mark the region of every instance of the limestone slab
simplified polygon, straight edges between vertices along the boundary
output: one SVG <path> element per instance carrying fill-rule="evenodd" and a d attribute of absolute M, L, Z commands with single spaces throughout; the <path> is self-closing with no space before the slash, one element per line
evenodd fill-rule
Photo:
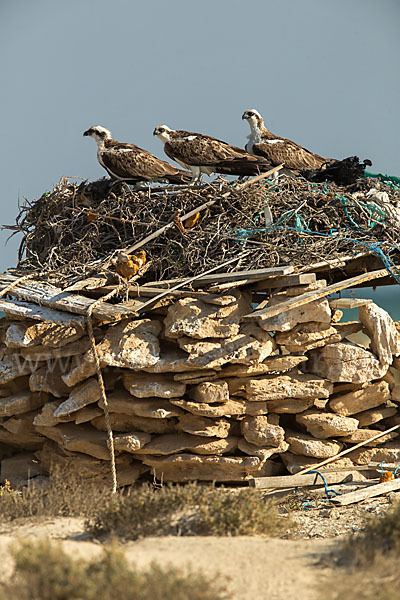
<path fill-rule="evenodd" d="M 225 366 L 218 372 L 217 376 L 218 378 L 231 377 L 245 377 L 250 375 L 254 376 L 272 372 L 282 372 L 290 370 L 296 367 L 307 360 L 307 356 L 281 355 L 267 357 L 263 362 L 256 362 L 252 364 L 245 365 L 239 364 L 229 364 Z"/>
<path fill-rule="evenodd" d="M 113 431 L 121 432 L 140 431 L 157 434 L 172 433 L 176 431 L 176 425 L 174 419 L 165 419 L 141 417 L 132 415 L 128 415 L 117 413 L 110 413 L 110 419 L 111 427 Z M 93 418 L 90 422 L 95 428 L 101 431 L 107 431 L 104 415 Z"/>
<path fill-rule="evenodd" d="M 271 318 L 260 321 L 261 327 L 266 331 L 278 331 L 282 332 L 290 330 L 298 324 L 314 321 L 324 323 L 330 323 L 331 319 L 331 311 L 329 303 L 326 299 L 321 299 L 301 306 L 296 308 L 285 311 Z M 267 307 L 275 306 L 289 298 L 283 294 L 272 295 Z"/>
<path fill-rule="evenodd" d="M 9 397 L 0 398 L 0 417 L 12 416 L 25 413 L 39 408 L 45 404 L 48 398 L 47 393 L 33 393 L 29 392 L 17 394 Z"/>
<path fill-rule="evenodd" d="M 329 402 L 329 408 L 333 411 L 341 415 L 346 416 L 352 415 L 362 411 L 377 407 L 381 404 L 387 402 L 391 398 L 389 387 L 386 381 L 380 381 L 371 384 L 362 389 L 333 397 Z"/>
<path fill-rule="evenodd" d="M 354 416 L 359 422 L 359 427 L 367 427 L 384 419 L 386 419 L 396 415 L 397 411 L 396 407 L 391 407 L 384 405 L 382 405 L 375 408 L 363 411 L 355 414 Z"/>
<path fill-rule="evenodd" d="M 384 446 L 380 446 L 372 448 L 366 448 L 362 447 L 353 451 L 349 455 L 354 462 L 354 463 L 362 465 L 372 462 L 379 462 L 385 461 L 388 463 L 393 463 L 398 464 L 400 461 L 400 442 L 396 440 L 396 441 L 387 442 Z"/>
<path fill-rule="evenodd" d="M 306 427 L 307 431 L 316 438 L 322 439 L 326 439 L 330 437 L 339 437 L 352 434 L 358 427 L 358 420 L 351 417 L 342 416 L 335 413 L 323 412 L 313 409 L 311 409 L 300 414 L 296 415 L 296 422 Z"/>
<path fill-rule="evenodd" d="M 223 403 L 229 401 L 229 391 L 228 384 L 224 381 L 220 381 L 218 382 L 205 382 L 197 385 L 191 388 L 188 393 L 188 398 L 195 402 L 206 403 Z"/>
<path fill-rule="evenodd" d="M 219 418 L 213 419 L 187 413 L 179 417 L 177 426 L 177 430 L 197 436 L 225 438 L 230 435 L 236 423 L 227 419 Z"/>
<path fill-rule="evenodd" d="M 379 360 L 382 365 L 388 365 L 392 364 L 393 356 L 398 356 L 400 353 L 400 334 L 397 330 L 395 324 L 387 312 L 373 303 L 359 307 L 359 317 L 361 322 L 364 326 L 371 340 L 371 349 L 374 354 L 378 356 Z"/>
<path fill-rule="evenodd" d="M 79 385 L 71 391 L 68 399 L 61 403 L 54 413 L 55 418 L 60 417 L 68 416 L 82 408 L 90 404 L 95 403 L 102 397 L 101 389 L 97 379 L 92 378 Z"/>
<path fill-rule="evenodd" d="M 131 453 L 135 452 L 143 447 L 151 441 L 151 435 L 147 433 L 141 432 L 132 432 L 126 433 L 118 434 L 114 436 L 114 446 L 117 451 L 125 451 Z"/>
<path fill-rule="evenodd" d="M 170 402 L 195 415 L 214 418 L 228 416 L 247 415 L 245 414 L 253 415 L 268 414 L 267 403 L 265 402 L 247 402 L 240 398 L 231 397 L 228 402 L 219 404 L 210 404 L 193 402 L 182 399 L 181 400 L 173 399 Z"/>
<path fill-rule="evenodd" d="M 107 398 L 109 410 L 111 412 L 157 419 L 162 419 L 178 417 L 184 414 L 183 410 L 171 404 L 168 400 L 159 398 L 146 398 L 140 399 L 132 397 L 130 394 L 121 390 L 110 393 Z M 104 403 L 102 399 L 99 402 L 100 408 L 104 408 Z"/>
<path fill-rule="evenodd" d="M 61 378 L 64 373 L 65 375 L 69 365 L 60 364 L 60 361 L 50 361 L 46 365 L 40 368 L 30 375 L 29 382 L 29 387 L 32 392 L 47 392 L 56 398 L 67 397 L 71 391 Z"/>
<path fill-rule="evenodd" d="M 151 441 L 146 444 L 144 448 L 135 451 L 136 455 L 145 454 L 166 455 L 188 451 L 203 455 L 216 455 L 225 454 L 234 451 L 237 447 L 238 441 L 238 437 L 216 438 L 206 438 L 202 436 L 195 436 L 183 433 L 176 434 L 167 434 L 152 437 Z"/>
<path fill-rule="evenodd" d="M 365 349 L 350 342 L 341 342 L 328 345 L 320 349 L 310 351 L 310 357 L 306 364 L 308 372 L 317 373 L 333 382 L 343 382 L 362 383 L 383 377 L 387 370 L 387 365 L 381 365 L 379 361 L 372 353 Z"/>
<path fill-rule="evenodd" d="M 8 347 L 17 348 L 36 346 L 40 345 L 50 347 L 60 347 L 75 341 L 83 335 L 84 331 L 82 327 L 77 326 L 67 326 L 48 322 L 32 323 L 31 320 L 26 322 L 12 323 L 7 329 L 5 336 L 5 343 Z"/>
<path fill-rule="evenodd" d="M 241 431 L 246 441 L 257 446 L 273 446 L 278 447 L 285 439 L 285 430 L 277 424 L 272 424 L 269 415 L 261 415 L 259 416 L 246 416 L 241 423 Z"/>
<path fill-rule="evenodd" d="M 279 400 L 287 398 L 328 398 L 333 388 L 332 383 L 321 377 L 300 373 L 291 373 L 289 374 L 274 376 L 267 376 L 256 378 L 235 378 L 228 381 L 229 390 L 230 394 L 242 395 L 249 401 L 266 401 Z"/>
<path fill-rule="evenodd" d="M 286 433 L 285 438 L 289 445 L 289 452 L 298 455 L 322 459 L 330 458 L 337 455 L 343 448 L 343 444 L 335 440 L 319 440 L 310 435 L 291 431 Z"/>
<path fill-rule="evenodd" d="M 358 429 L 350 435 L 342 438 L 344 442 L 352 444 L 357 444 L 361 442 L 365 442 L 380 433 L 380 430 L 368 429 Z M 373 441 L 365 443 L 365 446 L 370 447 L 374 447 L 378 446 L 398 437 L 398 433 L 395 431 L 387 434 Z"/>
<path fill-rule="evenodd" d="M 295 474 L 307 468 L 312 468 L 322 461 L 318 458 L 306 457 L 301 455 L 297 455 L 290 452 L 287 452 L 281 455 L 282 460 L 290 474 Z M 324 469 L 348 468 L 350 472 L 355 463 L 347 456 L 338 459 L 331 463 L 324 465 Z M 346 477 L 346 472 L 344 472 L 342 477 Z M 317 477 L 315 481 L 318 481 Z"/>
<path fill-rule="evenodd" d="M 301 413 L 315 405 L 317 401 L 312 398 L 305 398 L 301 399 L 297 398 L 284 398 L 284 399 L 269 401 L 267 403 L 268 411 L 279 414 L 294 414 Z"/>
<path fill-rule="evenodd" d="M 183 396 L 186 390 L 186 384 L 178 381 L 174 381 L 170 376 L 162 374 L 154 374 L 150 375 L 145 373 L 133 373 L 129 371 L 125 371 L 123 375 L 123 383 L 125 388 L 134 396 L 140 398 L 158 397 L 163 398 L 174 398 Z"/>
<path fill-rule="evenodd" d="M 275 455 L 284 453 L 288 450 L 289 444 L 284 440 L 277 446 L 260 446 L 250 443 L 244 438 L 240 438 L 238 444 L 238 449 L 246 454 L 260 458 L 260 460 L 264 461 L 270 458 Z"/>
<path fill-rule="evenodd" d="M 68 450 L 85 454 L 104 460 L 109 460 L 110 456 L 107 446 L 107 437 L 106 432 L 98 431 L 89 426 L 83 425 L 78 426 L 74 424 L 69 423 L 50 427 L 42 427 L 36 426 L 36 430 L 43 435 L 54 441 L 61 446 Z"/>
<path fill-rule="evenodd" d="M 134 320 L 124 321 L 108 328 L 105 337 L 96 347 L 98 353 L 102 364 L 117 367 L 133 369 L 141 369 L 152 366 L 158 362 L 160 353 L 158 337 L 161 331 L 161 325 L 158 320 L 143 319 L 141 320 Z"/>

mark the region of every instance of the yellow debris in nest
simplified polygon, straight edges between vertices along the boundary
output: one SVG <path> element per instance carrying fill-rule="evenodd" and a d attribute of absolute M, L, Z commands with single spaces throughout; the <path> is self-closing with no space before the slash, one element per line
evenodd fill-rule
<path fill-rule="evenodd" d="M 99 215 L 98 214 L 98 213 L 92 211 L 88 211 L 87 216 L 87 221 L 90 222 L 91 222 L 97 219 Z"/>
<path fill-rule="evenodd" d="M 382 472 L 380 476 L 379 482 L 382 483 L 393 480 L 394 478 L 394 474 L 391 472 Z"/>
<path fill-rule="evenodd" d="M 123 277 L 128 280 L 138 273 L 139 270 L 143 267 L 146 262 L 146 253 L 143 249 L 134 254 L 127 254 L 124 252 L 120 252 L 117 257 L 116 262 L 116 269 L 117 273 Z"/>
<path fill-rule="evenodd" d="M 191 217 L 190 217 L 184 221 L 184 224 L 185 228 L 191 228 L 199 221 L 200 217 L 200 212 L 197 212 L 196 214 Z"/>

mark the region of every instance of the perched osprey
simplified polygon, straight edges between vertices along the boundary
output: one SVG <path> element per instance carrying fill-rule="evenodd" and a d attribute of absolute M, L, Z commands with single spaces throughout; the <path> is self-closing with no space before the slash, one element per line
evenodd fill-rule
<path fill-rule="evenodd" d="M 186 183 L 190 182 L 191 174 L 177 168 L 165 161 L 159 159 L 149 152 L 133 144 L 119 142 L 113 139 L 110 131 L 100 126 L 93 126 L 83 133 L 83 135 L 92 137 L 96 142 L 98 147 L 97 153 L 97 157 L 100 164 L 114 180 L 127 180 L 137 182 Z"/>
<path fill-rule="evenodd" d="M 283 163 L 286 168 L 295 170 L 314 169 L 320 168 L 331 160 L 318 155 L 311 152 L 294 142 L 285 138 L 277 136 L 269 131 L 264 125 L 264 121 L 260 114 L 254 109 L 244 111 L 242 119 L 247 120 L 250 126 L 251 133 L 248 137 L 249 141 L 246 145 L 246 149 L 249 153 L 266 158 L 275 166 Z"/>
<path fill-rule="evenodd" d="M 256 175 L 267 170 L 271 167 L 270 162 L 263 158 L 254 156 L 242 149 L 228 144 L 211 136 L 179 130 L 172 130 L 164 124 L 155 128 L 153 135 L 157 136 L 164 144 L 164 150 L 168 157 L 174 160 L 186 169 L 190 169 L 192 173 L 192 183 L 198 181 L 203 173 L 209 175 L 216 173 L 244 176 L 249 175 Z"/>
<path fill-rule="evenodd" d="M 268 160 L 275 166 L 283 163 L 286 169 L 297 171 L 308 180 L 316 182 L 322 182 L 328 180 L 333 181 L 339 185 L 348 185 L 353 183 L 358 179 L 363 176 L 365 168 L 372 165 L 371 160 L 365 159 L 361 164 L 358 156 L 353 156 L 340 160 L 325 158 L 309 151 L 295 142 L 271 133 L 264 125 L 263 118 L 254 108 L 243 112 L 242 118 L 248 121 L 251 131 L 245 148 L 248 152 Z"/>

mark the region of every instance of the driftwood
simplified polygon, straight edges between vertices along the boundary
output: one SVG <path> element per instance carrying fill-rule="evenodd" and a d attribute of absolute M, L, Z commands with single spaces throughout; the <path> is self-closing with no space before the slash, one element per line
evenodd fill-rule
<path fill-rule="evenodd" d="M 265 319 L 270 318 L 289 310 L 296 308 L 327 296 L 338 291 L 359 285 L 361 283 L 374 280 L 388 275 L 387 269 L 381 269 L 370 273 L 367 273 L 350 278 L 340 282 L 315 291 L 307 292 L 301 295 L 262 310 L 257 310 L 243 317 L 243 320 L 248 320 Z"/>
<path fill-rule="evenodd" d="M 386 494 L 386 493 L 400 489 L 400 478 L 396 479 L 374 485 L 362 490 L 359 490 L 331 498 L 331 501 L 336 505 L 343 506 L 359 502 L 366 499 Z"/>

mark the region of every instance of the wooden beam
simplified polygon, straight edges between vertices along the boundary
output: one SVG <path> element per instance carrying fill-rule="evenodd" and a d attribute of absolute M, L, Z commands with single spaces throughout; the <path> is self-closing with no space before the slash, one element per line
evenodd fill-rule
<path fill-rule="evenodd" d="M 93 302 L 90 298 L 64 291 L 52 285 L 45 282 L 30 279 L 17 284 L 9 291 L 8 295 L 52 309 L 59 311 L 64 311 L 81 315 L 85 315 L 89 307 Z M 132 310 L 124 306 L 102 303 L 97 305 L 93 312 L 93 317 L 97 319 L 112 321 L 118 320 L 124 317 L 132 316 Z M 0 276 L 0 292 L 17 279 L 15 276 L 6 273 Z"/>
<path fill-rule="evenodd" d="M 371 498 L 385 494 L 389 492 L 399 490 L 400 488 L 400 478 L 398 478 L 393 480 L 370 486 L 365 489 L 352 492 L 331 498 L 331 501 L 336 505 L 343 506 L 359 502 L 369 498 Z"/>
<path fill-rule="evenodd" d="M 388 275 L 387 269 L 381 269 L 370 273 L 367 273 L 350 278 L 317 290 L 311 291 L 285 301 L 271 307 L 258 311 L 257 310 L 243 317 L 242 320 L 247 320 L 268 319 L 284 312 L 288 310 L 296 308 L 327 296 L 341 290 L 356 286 L 365 281 L 371 281 Z"/>
<path fill-rule="evenodd" d="M 260 489 L 280 489 L 294 487 L 305 487 L 319 485 L 324 485 L 322 480 L 316 473 L 311 473 L 303 475 L 274 476 L 254 478 L 249 480 L 249 486 Z M 352 467 L 346 467 L 346 471 L 336 471 L 335 469 L 322 473 L 327 483 L 338 483 L 348 479 L 350 475 L 352 476 L 357 469 L 352 470 Z M 370 471 L 373 469 L 362 469 Z"/>
<path fill-rule="evenodd" d="M 281 276 L 272 277 L 258 282 L 251 287 L 252 291 L 264 290 L 274 288 L 287 287 L 304 285 L 308 285 L 316 282 L 316 273 L 304 273 L 302 274 L 293 274 Z"/>
<path fill-rule="evenodd" d="M 0 298 L 0 311 L 4 311 L 6 315 L 18 319 L 32 319 L 47 322 L 54 322 L 61 325 L 85 328 L 85 317 L 78 315 L 73 315 L 69 313 L 45 308 L 32 303 L 24 302 L 16 299 L 10 300 L 5 300 L 4 298 Z"/>

